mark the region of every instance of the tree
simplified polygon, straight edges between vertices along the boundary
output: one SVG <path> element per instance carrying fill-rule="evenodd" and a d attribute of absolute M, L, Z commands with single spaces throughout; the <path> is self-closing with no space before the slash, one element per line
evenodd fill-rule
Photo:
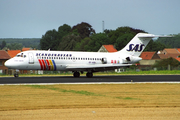
<path fill-rule="evenodd" d="M 110 44 L 110 39 L 105 35 L 107 34 L 101 33 L 96 33 L 98 34 L 94 34 L 90 37 L 91 41 L 90 39 L 87 46 L 86 44 L 85 47 L 84 47 L 86 51 L 92 51 L 97 52 L 102 45 L 105 45 Z"/>
<path fill-rule="evenodd" d="M 72 33 L 69 34 L 63 37 L 61 42 L 60 42 L 57 50 L 64 51 L 70 51 L 74 50 L 77 42 L 80 42 L 81 39 L 79 35 Z"/>
<path fill-rule="evenodd" d="M 115 48 L 118 50 L 120 50 L 125 47 L 128 43 L 134 36 L 133 34 L 129 33 L 125 34 L 124 34 L 120 36 L 116 39 Z"/>
<path fill-rule="evenodd" d="M 2 50 L 6 45 L 6 42 L 4 41 L 3 40 L 1 45 L 0 46 Z"/>
<path fill-rule="evenodd" d="M 180 48 L 180 34 L 176 34 L 178 35 L 171 35 L 174 37 L 161 37 L 157 39 L 157 42 L 159 42 L 170 48 Z"/>
<path fill-rule="evenodd" d="M 74 49 L 76 51 L 87 51 L 88 47 L 88 43 L 89 43 L 91 39 L 88 37 L 85 38 L 81 40 L 81 41 L 77 43 Z"/>
<path fill-rule="evenodd" d="M 177 67 L 179 65 L 179 61 L 171 57 L 170 58 L 159 60 L 161 61 L 156 61 L 155 65 L 153 67 L 167 68 L 168 66 L 169 65 L 173 67 Z"/>
<path fill-rule="evenodd" d="M 21 50 L 23 46 L 22 43 L 13 43 L 9 44 L 8 42 L 7 47 L 8 49 L 13 50 Z"/>
<path fill-rule="evenodd" d="M 59 41 L 58 46 L 59 44 L 60 43 L 62 38 L 63 38 L 63 36 L 67 35 L 69 32 L 70 34 L 71 28 L 69 25 L 65 24 L 64 25 L 59 27 L 58 30 L 58 41 L 59 39 L 58 43 Z"/>
<path fill-rule="evenodd" d="M 43 35 L 40 41 L 40 43 L 41 49 L 46 50 L 50 48 L 52 50 L 57 50 L 60 42 L 61 42 L 62 38 L 70 32 L 71 28 L 69 25 L 65 24 L 64 25 L 59 27 L 57 32 L 55 29 L 47 31 L 45 34 L 46 35 Z"/>
<path fill-rule="evenodd" d="M 136 29 L 129 27 L 120 27 L 115 30 L 105 30 L 105 32 L 108 36 L 110 39 L 110 44 L 116 45 L 115 46 L 117 50 L 121 50 L 136 34 L 142 32 L 140 33 L 145 33 L 145 31 L 137 29 Z"/>
<path fill-rule="evenodd" d="M 156 52 L 164 49 L 165 48 L 167 47 L 163 44 L 157 41 L 155 41 L 151 40 L 148 44 L 144 51 L 156 51 Z"/>
<path fill-rule="evenodd" d="M 81 38 L 83 39 L 87 37 L 89 37 L 93 34 L 95 34 L 95 31 L 90 24 L 83 22 L 81 23 L 76 25 L 72 27 L 72 28 L 71 32 L 75 30 L 76 28 Z"/>
<path fill-rule="evenodd" d="M 41 40 L 40 41 L 41 49 L 46 50 L 51 49 L 52 50 L 56 50 L 57 48 L 57 34 L 58 34 L 56 30 L 54 29 L 52 30 L 47 31 L 45 35 L 43 35 Z"/>

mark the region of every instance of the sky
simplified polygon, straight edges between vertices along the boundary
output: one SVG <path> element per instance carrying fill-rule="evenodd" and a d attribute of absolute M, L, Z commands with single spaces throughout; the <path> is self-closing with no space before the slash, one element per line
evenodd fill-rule
<path fill-rule="evenodd" d="M 140 29 L 152 34 L 161 35 L 177 34 L 180 33 L 180 0 L 0 0 L 0 38 L 41 38 L 46 32 L 46 31 L 55 29 L 58 30 L 58 27 L 64 24 L 68 24 L 72 27 L 82 22 L 89 23 L 92 27 L 98 33 L 102 32 L 103 20 L 104 22 L 104 29 L 108 29 L 115 30 L 119 27 L 128 26 L 136 29 Z"/>

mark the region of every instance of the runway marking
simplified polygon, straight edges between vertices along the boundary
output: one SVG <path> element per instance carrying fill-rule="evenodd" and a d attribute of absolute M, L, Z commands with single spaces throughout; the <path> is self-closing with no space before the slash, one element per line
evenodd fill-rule
<path fill-rule="evenodd" d="M 174 84 L 180 84 L 180 82 L 99 82 L 95 83 L 91 82 L 93 83 L 90 82 L 88 83 L 30 83 L 16 84 L 0 84 L 0 86 L 7 85 L 53 85 L 64 84 L 68 84 L 66 85 L 70 84 L 73 85 L 71 84 L 76 84 L 74 85 L 79 84 L 79 85 L 82 84 L 82 85 L 85 84 L 147 84 L 148 83 L 157 84 L 155 83 L 160 84 L 168 83 L 169 85 L 169 83 Z"/>

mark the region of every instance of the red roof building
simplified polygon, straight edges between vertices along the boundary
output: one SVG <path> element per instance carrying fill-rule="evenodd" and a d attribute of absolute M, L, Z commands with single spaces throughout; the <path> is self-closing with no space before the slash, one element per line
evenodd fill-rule
<path fill-rule="evenodd" d="M 177 59 L 180 55 L 179 49 L 180 50 L 179 48 L 175 49 L 177 48 L 172 48 L 170 49 L 165 49 L 158 54 L 161 59 L 166 59 L 171 57 L 176 59 L 176 57 Z"/>
<path fill-rule="evenodd" d="M 149 67 L 155 64 L 156 61 L 160 60 L 160 58 L 156 52 L 142 52 L 140 56 L 142 59 L 143 60 L 139 61 L 140 67 L 142 68 Z"/>
<path fill-rule="evenodd" d="M 22 52 L 25 51 L 32 50 L 32 48 L 24 48 L 23 47 Z"/>
<path fill-rule="evenodd" d="M 12 58 L 16 56 L 16 55 L 22 51 L 19 50 L 9 50 L 7 51 L 10 57 Z"/>
<path fill-rule="evenodd" d="M 160 59 L 160 57 L 155 53 L 157 52 L 142 52 L 140 56 L 143 60 L 149 60 L 156 59 Z"/>
<path fill-rule="evenodd" d="M 180 62 L 180 58 L 174 58 L 177 60 Z"/>
<path fill-rule="evenodd" d="M 7 74 L 8 72 L 8 68 L 4 66 L 4 64 L 6 61 L 7 60 L 11 58 L 7 52 L 3 50 L 0 50 L 0 74 Z"/>
<path fill-rule="evenodd" d="M 117 51 L 114 47 L 113 45 L 102 45 L 100 49 L 99 48 L 98 52 L 117 52 Z"/>
<path fill-rule="evenodd" d="M 180 54 L 180 48 L 177 48 L 177 50 Z"/>

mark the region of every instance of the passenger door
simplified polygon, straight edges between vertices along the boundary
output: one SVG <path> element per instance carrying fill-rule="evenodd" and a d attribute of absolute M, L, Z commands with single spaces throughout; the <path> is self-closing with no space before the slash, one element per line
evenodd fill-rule
<path fill-rule="evenodd" d="M 32 52 L 30 52 L 28 53 L 29 59 L 29 64 L 34 64 L 34 57 Z"/>

